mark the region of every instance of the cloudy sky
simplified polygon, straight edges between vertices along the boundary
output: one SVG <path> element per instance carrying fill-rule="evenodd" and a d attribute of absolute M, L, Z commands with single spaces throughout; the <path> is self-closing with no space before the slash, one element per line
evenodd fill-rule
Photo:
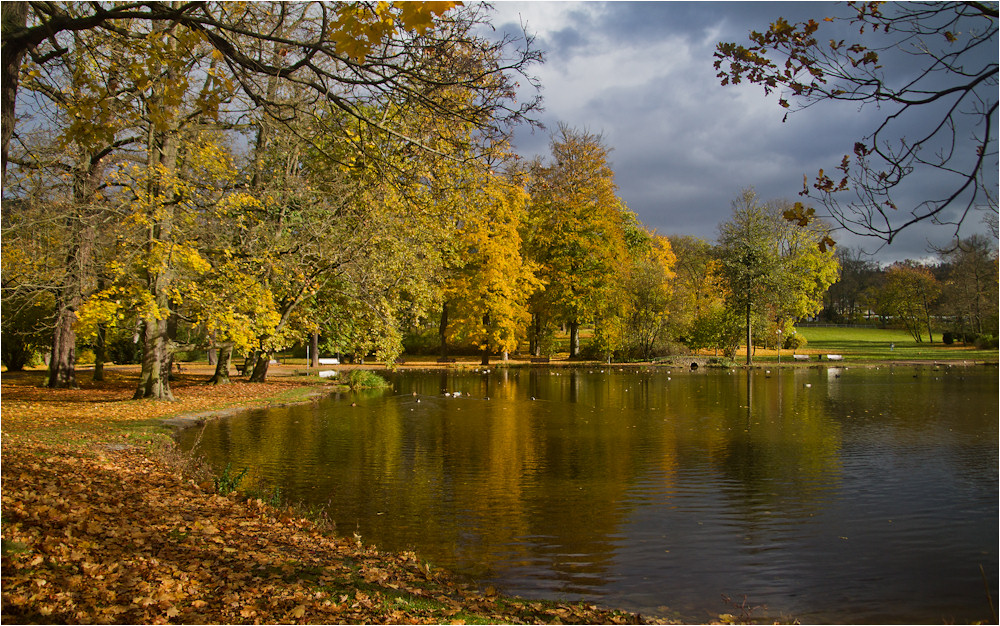
<path fill-rule="evenodd" d="M 754 187 L 761 198 L 798 200 L 804 173 L 812 178 L 821 167 L 831 172 L 857 141 L 872 131 L 881 113 L 872 107 L 861 111 L 847 103 L 827 103 L 791 114 L 786 121 L 774 95 L 765 97 L 759 85 L 720 86 L 712 61 L 716 42 L 729 41 L 746 44 L 749 30 L 763 30 L 778 16 L 797 21 L 837 14 L 845 8 L 827 2 L 513 2 L 498 1 L 492 23 L 499 32 L 519 32 L 519 24 L 536 37 L 536 47 L 545 52 L 545 61 L 533 71 L 541 82 L 545 111 L 538 116 L 548 129 L 541 131 L 520 128 L 515 137 L 515 147 L 522 156 L 547 155 L 550 135 L 559 122 L 601 134 L 610 148 L 620 195 L 645 225 L 665 234 L 684 234 L 715 240 L 718 225 L 729 218 L 732 201 L 744 187 Z M 928 241 L 941 244 L 949 239 L 954 229 L 939 226 L 912 228 L 888 247 L 842 232 L 835 236 L 841 245 L 861 246 L 883 261 L 928 257 Z M 987 231 L 975 215 L 963 233 Z"/>

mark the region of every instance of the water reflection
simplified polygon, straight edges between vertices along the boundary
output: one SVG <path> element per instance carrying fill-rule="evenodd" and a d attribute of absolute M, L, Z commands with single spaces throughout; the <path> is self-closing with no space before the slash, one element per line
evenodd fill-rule
<path fill-rule="evenodd" d="M 793 615 L 805 621 L 929 621 L 989 619 L 978 567 L 997 570 L 997 384 L 995 372 L 817 370 L 672 372 L 664 369 L 496 370 L 462 374 L 445 371 L 397 375 L 392 392 L 337 398 L 318 404 L 272 410 L 209 424 L 199 445 L 216 465 L 249 466 L 251 479 L 265 486 L 278 485 L 287 496 L 329 506 L 339 529 L 391 550 L 414 548 L 426 559 L 521 595 L 589 599 L 650 613 L 665 606 L 697 621 L 730 609 L 718 602 L 721 593 L 768 605 L 770 616 Z M 191 446 L 198 433 L 188 431 L 182 443 Z"/>

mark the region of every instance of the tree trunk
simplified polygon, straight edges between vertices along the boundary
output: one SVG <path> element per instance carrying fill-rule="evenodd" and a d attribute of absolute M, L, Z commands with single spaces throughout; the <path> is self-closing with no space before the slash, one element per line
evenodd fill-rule
<path fill-rule="evenodd" d="M 66 273 L 57 298 L 57 317 L 54 331 L 52 356 L 49 363 L 48 388 L 77 388 L 75 372 L 75 351 L 76 337 L 74 324 L 77 318 L 77 312 L 84 299 L 85 282 L 91 266 L 91 258 L 97 234 L 96 229 L 91 223 L 93 217 L 84 205 L 90 199 L 88 190 L 93 167 L 74 171 L 74 199 L 79 208 L 75 215 L 67 218 L 72 231 L 73 243 L 64 261 Z"/>
<path fill-rule="evenodd" d="M 146 329 L 140 381 L 134 397 L 173 401 L 169 380 L 173 348 L 170 327 L 177 324 L 170 292 L 173 285 L 174 269 L 169 262 L 161 264 L 156 258 L 163 245 L 173 243 L 174 219 L 178 204 L 170 190 L 174 186 L 171 178 L 176 175 L 180 137 L 177 113 L 165 103 L 167 86 L 176 84 L 177 70 L 168 66 L 160 83 L 154 88 L 146 107 L 153 113 L 164 116 L 165 120 L 161 125 L 150 124 L 147 139 L 147 165 L 150 175 L 146 190 L 150 198 L 164 198 L 163 202 L 149 207 L 150 222 L 145 250 L 146 270 L 146 285 L 156 306 L 144 321 Z M 166 318 L 160 320 L 156 314 L 161 311 L 168 311 Z M 175 25 L 167 25 L 162 32 L 166 34 Z M 170 39 L 171 46 L 177 46 L 176 40 Z M 159 66 L 151 69 L 160 72 Z"/>
<path fill-rule="evenodd" d="M 214 331 L 210 332 L 208 338 L 210 347 L 208 348 L 206 353 L 208 365 L 217 365 L 218 361 L 218 352 L 215 346 L 215 335 Z"/>
<path fill-rule="evenodd" d="M 21 48 L 13 49 L 7 36 L 26 27 L 29 6 L 27 2 L 3 2 L 0 9 L 0 25 L 5 36 L 2 46 L 2 91 L 0 91 L 0 129 L 2 129 L 2 172 L 0 172 L 0 185 L 6 190 L 6 173 L 9 145 L 14 129 L 16 119 L 15 115 L 16 95 L 19 82 L 19 72 L 26 49 Z"/>
<path fill-rule="evenodd" d="M 751 304 L 747 302 L 746 311 L 746 365 L 750 367 L 752 360 L 752 353 L 751 314 Z"/>
<path fill-rule="evenodd" d="M 444 358 L 448 356 L 447 338 L 448 316 L 448 305 L 446 301 L 442 305 L 442 312 L 439 327 L 440 353 L 441 357 Z"/>
<path fill-rule="evenodd" d="M 167 374 L 170 379 L 173 380 L 173 369 L 178 322 L 177 304 L 171 299 L 168 304 L 168 308 L 169 312 L 166 321 L 166 348 L 163 355 L 163 363 L 162 368 Z"/>
<path fill-rule="evenodd" d="M 578 357 L 580 352 L 579 329 L 579 322 L 575 321 L 569 322 L 569 354 L 570 358 L 574 358 Z"/>
<path fill-rule="evenodd" d="M 249 382 L 257 382 L 261 383 L 266 382 L 266 378 L 270 361 L 270 354 L 266 351 L 257 352 L 257 355 Z"/>
<path fill-rule="evenodd" d="M 541 357 L 542 318 L 540 313 L 533 313 L 533 329 L 529 351 L 534 357 Z"/>
<path fill-rule="evenodd" d="M 230 383 L 229 370 L 231 362 L 233 347 L 232 345 L 224 345 L 219 348 L 215 371 L 213 375 L 209 380 L 207 384 L 214 385 L 224 385 Z"/>
<path fill-rule="evenodd" d="M 145 324 L 145 337 L 140 380 L 133 399 L 141 399 L 148 398 L 170 401 L 174 400 L 169 382 L 169 371 L 163 371 L 163 364 L 168 361 L 165 357 L 169 347 L 167 337 L 167 320 L 146 319 Z"/>
<path fill-rule="evenodd" d="M 76 338 L 73 326 L 76 319 L 76 307 L 79 303 L 75 304 L 69 303 L 62 304 L 59 308 L 55 327 L 53 347 L 49 363 L 49 371 L 48 388 L 77 388 L 75 373 L 75 346 Z"/>
<path fill-rule="evenodd" d="M 95 361 L 93 375 L 93 382 L 104 381 L 104 366 L 106 359 L 106 329 L 104 323 L 97 325 L 97 336 L 95 348 Z"/>
<path fill-rule="evenodd" d="M 310 337 L 310 346 L 311 350 L 310 359 L 311 360 L 310 367 L 318 369 L 319 367 L 319 348 L 318 333 L 312 333 Z"/>
<path fill-rule="evenodd" d="M 931 324 L 931 317 L 929 309 L 929 302 L 928 304 L 925 297 L 924 305 L 925 321 L 927 327 L 928 333 L 928 343 L 933 343 L 933 340 Z"/>
<path fill-rule="evenodd" d="M 484 314 L 482 321 L 487 337 L 486 341 L 483 347 L 483 351 L 481 365 L 490 365 L 490 354 L 491 352 L 489 343 L 490 325 L 490 318 L 489 314 Z"/>

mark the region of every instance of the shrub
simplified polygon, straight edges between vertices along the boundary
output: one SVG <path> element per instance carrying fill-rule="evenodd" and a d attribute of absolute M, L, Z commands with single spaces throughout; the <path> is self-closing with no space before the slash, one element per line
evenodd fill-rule
<path fill-rule="evenodd" d="M 1000 339 L 994 335 L 983 334 L 976 337 L 975 342 L 976 348 L 985 350 L 986 349 L 997 349 L 1000 345 Z"/>
<path fill-rule="evenodd" d="M 942 340 L 945 345 L 953 345 L 955 341 L 955 337 L 953 333 L 949 331 L 943 332 Z"/>
<path fill-rule="evenodd" d="M 731 368 L 736 367 L 736 363 L 731 358 L 721 357 L 712 357 L 707 359 L 706 363 L 706 367 L 719 368 Z"/>
<path fill-rule="evenodd" d="M 806 337 L 799 333 L 792 333 L 785 337 L 782 348 L 794 350 L 804 347 L 807 343 Z"/>
<path fill-rule="evenodd" d="M 369 370 L 363 370 L 358 369 L 350 371 L 347 377 L 347 383 L 352 390 L 363 389 L 380 389 L 388 387 L 389 383 L 383 378 L 377 374 Z"/>
<path fill-rule="evenodd" d="M 174 353 L 174 362 L 196 362 L 207 361 L 207 350 L 191 350 L 189 351 L 178 351 Z"/>
<path fill-rule="evenodd" d="M 441 349 L 439 334 L 433 329 L 418 329 L 405 334 L 403 338 L 403 350 L 406 355 L 431 355 L 439 353 Z"/>

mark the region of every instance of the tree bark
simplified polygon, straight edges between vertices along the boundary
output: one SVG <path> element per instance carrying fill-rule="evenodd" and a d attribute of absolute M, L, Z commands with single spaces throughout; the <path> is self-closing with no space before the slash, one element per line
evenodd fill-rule
<path fill-rule="evenodd" d="M 487 339 L 484 345 L 483 350 L 481 365 L 490 365 L 490 347 L 489 343 L 490 321 L 490 317 L 488 313 L 483 316 L 483 323 L 485 331 L 487 335 Z"/>
<path fill-rule="evenodd" d="M 143 356 L 139 384 L 132 399 L 139 399 L 150 398 L 159 400 L 174 401 L 169 382 L 169 371 L 163 371 L 163 364 L 167 361 L 165 354 L 169 348 L 167 337 L 167 320 L 146 319 L 145 324 Z"/>
<path fill-rule="evenodd" d="M 25 29 L 27 22 L 29 2 L 3 2 L 0 6 L 0 26 L 4 35 L 2 46 L 2 87 L 0 91 L 0 128 L 2 132 L 2 173 L 0 173 L 0 184 L 6 190 L 6 169 L 8 161 L 9 142 L 12 137 L 15 124 L 15 109 L 20 67 L 26 50 L 19 46 L 15 48 L 10 42 L 9 36 L 13 31 Z"/>
<path fill-rule="evenodd" d="M 579 356 L 580 351 L 579 328 L 579 321 L 573 321 L 568 323 L 569 331 L 569 354 L 570 358 L 575 358 Z"/>
<path fill-rule="evenodd" d="M 751 321 L 751 304 L 748 302 L 746 306 L 746 365 L 750 367 L 752 360 L 752 344 Z"/>
<path fill-rule="evenodd" d="M 224 385 L 230 383 L 229 372 L 233 348 L 232 344 L 219 347 L 215 371 L 213 375 L 209 380 L 207 384 L 214 385 Z"/>
<path fill-rule="evenodd" d="M 270 354 L 266 351 L 262 351 L 257 353 L 256 359 L 253 368 L 252 373 L 249 379 L 249 382 L 265 382 L 270 362 Z"/>
<path fill-rule="evenodd" d="M 76 341 L 75 324 L 77 312 L 83 300 L 83 278 L 84 266 L 88 265 L 93 243 L 94 232 L 85 232 L 80 235 L 84 240 L 74 246 L 66 261 L 68 274 L 60 290 L 56 322 L 54 330 L 52 355 L 49 364 L 48 388 L 77 388 L 75 371 L 75 347 Z"/>
<path fill-rule="evenodd" d="M 440 353 L 441 357 L 444 358 L 448 356 L 447 336 L 448 318 L 448 303 L 444 302 L 442 305 L 442 312 L 439 327 Z"/>
<path fill-rule="evenodd" d="M 168 200 L 159 206 L 150 208 L 150 223 L 146 248 L 146 283 L 156 307 L 144 320 L 146 328 L 140 381 L 133 398 L 149 398 L 174 401 L 169 381 L 173 347 L 170 329 L 171 324 L 176 324 L 170 293 L 175 271 L 168 262 L 161 266 L 154 260 L 161 245 L 170 243 L 174 234 L 174 218 L 177 204 Z M 147 106 L 152 111 L 172 117 L 158 128 L 150 124 L 147 142 L 147 166 L 151 175 L 147 190 L 149 198 L 157 198 L 168 192 L 172 181 L 164 179 L 176 175 L 179 143 L 179 127 L 175 111 L 169 110 L 162 92 L 177 79 L 176 70 L 168 65 L 160 85 L 154 87 Z M 166 318 L 159 319 L 157 312 L 168 311 Z M 164 33 L 175 25 L 166 25 Z M 173 46 L 177 45 L 175 40 L 171 40 Z"/>
<path fill-rule="evenodd" d="M 311 351 L 310 358 L 310 367 L 318 369 L 319 365 L 319 348 L 318 333 L 311 333 L 310 340 L 310 347 Z"/>
<path fill-rule="evenodd" d="M 106 326 L 102 323 L 97 326 L 97 337 L 95 347 L 95 361 L 93 373 L 93 381 L 98 382 L 104 380 L 104 367 L 106 359 Z"/>
<path fill-rule="evenodd" d="M 74 324 L 77 318 L 77 312 L 85 297 L 87 278 L 91 271 L 93 252 L 97 235 L 93 212 L 88 206 L 92 199 L 93 180 L 98 164 L 92 156 L 73 171 L 75 212 L 66 218 L 72 237 L 72 244 L 65 258 L 65 275 L 57 297 L 57 317 L 54 331 L 52 356 L 49 363 L 48 388 L 77 388 L 75 372 L 75 351 L 76 337 Z"/>
<path fill-rule="evenodd" d="M 927 327 L 928 333 L 928 343 L 933 343 L 932 329 L 931 325 L 930 304 L 927 299 L 926 294 L 923 299 L 923 307 L 925 318 L 925 322 Z"/>
<path fill-rule="evenodd" d="M 57 314 L 52 352 L 49 363 L 49 371 L 48 388 L 77 388 L 75 373 L 75 346 L 76 340 L 73 326 L 76 319 L 76 309 L 79 305 L 79 300 L 73 300 L 67 303 L 62 303 Z"/>
<path fill-rule="evenodd" d="M 217 349 L 215 345 L 215 335 L 214 331 L 209 333 L 209 347 L 206 352 L 207 359 L 208 365 L 217 365 L 218 361 L 218 353 Z"/>
<path fill-rule="evenodd" d="M 529 351 L 534 357 L 541 357 L 541 343 L 542 327 L 542 317 L 540 313 L 533 313 L 533 329 Z"/>

